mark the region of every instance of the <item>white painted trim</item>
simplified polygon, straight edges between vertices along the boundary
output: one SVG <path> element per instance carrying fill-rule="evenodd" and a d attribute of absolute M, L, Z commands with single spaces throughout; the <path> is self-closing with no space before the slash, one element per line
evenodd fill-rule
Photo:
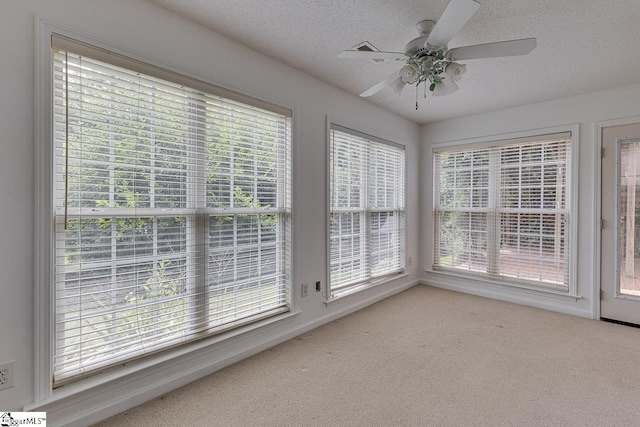
<path fill-rule="evenodd" d="M 230 91 L 272 104 L 279 106 L 293 112 L 293 106 L 285 102 L 278 100 L 272 98 L 243 87 L 238 88 L 212 79 L 204 76 L 198 72 L 181 64 L 172 64 L 149 56 L 143 52 L 134 50 L 129 46 L 122 46 L 108 40 L 97 38 L 91 34 L 83 31 L 42 18 L 36 18 L 41 32 L 46 34 L 47 47 L 51 47 L 51 41 L 50 36 L 54 33 L 72 40 L 128 58 L 180 75 L 197 80 L 210 85 L 216 86 L 224 90 Z"/>
<path fill-rule="evenodd" d="M 471 137 L 471 138 L 442 141 L 427 143 L 430 146 L 437 149 L 443 147 L 448 147 L 465 146 L 471 144 L 479 144 L 495 142 L 499 142 L 503 140 L 531 137 L 533 136 L 567 132 L 572 130 L 580 125 L 574 123 L 568 123 L 568 124 L 539 128 L 525 130 L 521 131 L 486 135 L 478 137 Z"/>
<path fill-rule="evenodd" d="M 579 180 L 580 124 L 567 124 L 557 126 L 471 138 L 461 140 L 432 143 L 426 143 L 429 147 L 425 155 L 425 170 L 428 166 L 432 170 L 434 150 L 445 147 L 466 146 L 476 144 L 480 145 L 507 139 L 513 139 L 571 131 L 571 167 L 570 222 L 571 244 L 568 292 L 563 294 L 546 290 L 544 287 L 536 288 L 532 286 L 531 289 L 561 298 L 565 295 L 574 298 L 579 298 L 577 294 L 577 280 L 578 236 Z M 425 206 L 427 211 L 423 217 L 426 223 L 425 228 L 425 271 L 428 275 L 437 274 L 433 269 L 433 247 L 434 243 L 433 222 L 433 207 L 435 202 L 433 191 L 433 171 L 431 177 L 425 184 L 423 193 L 426 198 Z M 498 282 L 478 280 L 468 276 L 468 280 L 481 284 L 497 285 L 508 294 L 510 288 L 517 289 L 529 289 L 528 287 L 510 286 L 508 278 Z"/>
<path fill-rule="evenodd" d="M 34 273 L 34 401 L 49 399 L 52 388 L 52 363 L 51 352 L 53 348 L 52 317 L 52 305 L 51 290 L 49 285 L 52 275 L 52 265 L 50 255 L 53 251 L 53 226 L 50 213 L 52 202 L 52 182 L 53 152 L 50 140 L 52 129 L 52 104 L 51 100 L 52 84 L 52 59 L 50 41 L 52 27 L 43 20 L 36 18 L 35 26 L 36 34 L 34 82 L 35 96 L 34 106 L 35 112 L 35 156 L 34 163 L 35 175 L 34 179 L 35 185 Z"/>
<path fill-rule="evenodd" d="M 387 282 L 386 277 L 378 279 L 374 278 L 369 282 L 363 284 L 364 286 L 358 286 L 354 287 L 354 292 L 349 291 L 338 297 L 331 297 L 330 278 L 330 265 L 331 261 L 330 244 L 330 239 L 331 197 L 330 193 L 331 183 L 330 134 L 333 125 L 342 128 L 338 130 L 346 132 L 353 131 L 354 135 L 364 137 L 370 136 L 374 142 L 384 143 L 381 141 L 386 141 L 396 145 L 404 150 L 404 189 L 403 193 L 404 199 L 403 203 L 404 211 L 404 240 L 403 238 L 404 264 L 403 269 L 401 274 L 408 274 L 407 253 L 409 215 L 407 207 L 407 199 L 408 193 L 407 188 L 409 180 L 409 171 L 407 155 L 407 151 L 408 143 L 404 140 L 386 135 L 383 133 L 367 129 L 367 128 L 350 123 L 341 119 L 334 119 L 331 115 L 326 115 L 326 134 L 325 139 L 326 163 L 326 184 L 325 193 L 326 197 L 325 220 L 326 249 L 327 263 L 325 270 L 326 271 L 324 300 L 328 304 L 345 296 L 356 294 L 361 291 L 368 289 L 378 284 L 382 284 Z M 395 277 L 388 280 L 394 280 L 400 277 Z"/>
<path fill-rule="evenodd" d="M 46 411 L 49 426 L 76 426 L 80 427 L 92 424 L 153 399 L 267 349 L 330 322 L 406 290 L 420 283 L 418 280 L 391 287 L 384 292 L 362 300 L 355 304 L 347 300 L 339 311 L 320 317 L 297 326 L 290 325 L 289 329 L 280 331 L 276 336 L 265 334 L 265 330 L 279 327 L 294 320 L 296 314 L 290 314 L 287 319 L 282 319 L 265 328 L 256 328 L 252 331 L 237 337 L 233 342 L 226 341 L 224 347 L 216 347 L 208 346 L 178 358 L 172 358 L 161 364 L 106 384 L 76 393 L 67 393 L 65 397 L 51 399 L 47 402 L 27 406 L 24 410 L 35 411 Z"/>
<path fill-rule="evenodd" d="M 577 284 L 578 254 L 579 250 L 578 241 L 578 219 L 580 184 L 579 176 L 580 153 L 580 124 L 573 125 L 568 125 L 567 129 L 571 131 L 572 138 L 571 157 L 571 186 L 570 190 L 572 193 L 570 199 L 570 219 L 571 245 L 569 273 L 569 295 L 578 295 Z"/>
<path fill-rule="evenodd" d="M 369 127 L 358 124 L 348 120 L 340 119 L 334 117 L 330 115 L 327 115 L 327 129 L 330 129 L 332 124 L 350 130 L 352 130 L 360 134 L 371 136 L 378 139 L 385 140 L 406 148 L 409 144 L 403 139 L 387 134 L 382 131 L 376 130 Z M 327 143 L 329 140 L 327 133 Z"/>
<path fill-rule="evenodd" d="M 343 299 L 357 294 L 368 289 L 370 289 L 393 282 L 398 280 L 407 278 L 409 275 L 409 273 L 405 272 L 403 273 L 395 273 L 391 276 L 386 276 L 379 279 L 374 279 L 368 282 L 364 282 L 359 285 L 352 288 L 349 288 L 345 291 L 340 293 L 336 296 L 331 297 L 325 301 L 325 304 L 329 305 Z"/>
<path fill-rule="evenodd" d="M 429 229 L 424 222 L 425 214 L 424 206 L 425 200 L 425 193 L 422 189 L 425 184 L 425 175 L 427 168 L 423 166 L 424 151 L 424 145 L 421 141 L 417 146 L 418 166 L 416 188 L 414 191 L 418 198 L 417 203 L 417 219 L 418 223 L 417 246 L 417 252 L 414 256 L 414 270 L 420 274 L 427 266 L 424 261 L 426 248 L 423 242 L 428 242 L 429 240 L 424 235 L 425 229 Z M 419 137 L 422 138 L 422 130 Z"/>
<path fill-rule="evenodd" d="M 554 295 L 533 290 L 512 288 L 506 289 L 498 285 L 494 286 L 478 286 L 475 281 L 450 278 L 429 276 L 421 283 L 428 286 L 494 299 L 537 308 L 585 318 L 591 318 L 590 311 L 577 309 L 575 303 L 576 297 Z"/>
<path fill-rule="evenodd" d="M 215 337 L 203 340 L 193 346 L 188 345 L 178 351 L 167 350 L 164 355 L 152 356 L 146 361 L 131 363 L 137 370 L 122 368 L 118 374 L 109 377 L 98 375 L 78 380 L 77 385 L 73 384 L 53 390 L 52 372 L 53 338 L 53 304 L 50 285 L 53 275 L 51 256 L 53 250 L 52 189 L 53 153 L 52 142 L 52 69 L 51 36 L 55 33 L 103 49 L 217 86 L 291 109 L 292 157 L 294 148 L 293 137 L 296 130 L 294 109 L 284 103 L 273 101 L 266 97 L 228 87 L 201 76 L 195 72 L 162 62 L 133 51 L 118 47 L 79 31 L 36 17 L 35 22 L 35 98 L 34 102 L 35 116 L 35 148 L 34 152 L 35 194 L 34 242 L 35 246 L 34 263 L 34 403 L 25 406 L 31 408 L 44 407 L 66 397 L 70 390 L 82 389 L 82 397 L 101 392 L 92 390 L 99 386 L 102 390 L 105 381 L 113 381 L 115 376 L 120 377 L 127 375 L 135 376 L 152 365 L 157 365 L 169 357 L 175 357 L 179 353 L 197 352 L 201 347 L 211 347 L 208 352 L 219 352 L 221 338 L 249 332 L 262 325 L 270 325 L 269 321 L 261 322 Z M 291 250 L 291 284 L 295 283 L 295 252 Z M 292 245 L 295 241 L 294 218 L 296 209 L 292 209 Z M 292 184 L 296 182 L 294 164 L 291 164 Z M 272 321 L 283 320 L 294 313 L 272 318 Z M 292 298 L 293 310 L 297 309 L 299 302 Z M 292 205 L 295 199 L 294 188 L 291 188 Z M 181 355 L 181 360 L 187 356 Z M 93 387 L 86 390 L 81 388 Z"/>
<path fill-rule="evenodd" d="M 427 271 L 428 276 L 434 275 L 472 281 L 480 285 L 489 285 L 504 288 L 505 290 L 514 289 L 523 289 L 542 293 L 554 295 L 561 297 L 568 297 L 574 300 L 583 298 L 576 293 L 572 293 L 558 286 L 557 287 L 552 284 L 542 284 L 538 285 L 530 283 L 524 280 L 513 279 L 508 277 L 502 277 L 494 278 L 483 273 L 470 272 L 459 270 L 452 268 L 439 268 Z"/>
<path fill-rule="evenodd" d="M 359 138 L 365 139 L 369 141 L 388 146 L 404 150 L 407 144 L 402 144 L 393 142 L 389 140 L 378 137 L 370 133 L 365 133 L 355 129 L 351 127 L 346 127 L 338 124 L 334 121 L 331 125 L 332 128 L 342 133 L 346 133 Z"/>
<path fill-rule="evenodd" d="M 422 169 L 424 174 L 422 184 L 424 185 L 422 193 L 424 198 L 422 206 L 423 211 L 421 218 L 424 229 L 423 234 L 424 242 L 427 243 L 423 245 L 423 255 L 422 264 L 424 271 L 429 271 L 433 269 L 434 249 L 434 232 L 433 234 L 434 225 L 433 208 L 435 204 L 435 197 L 433 189 L 434 185 L 434 177 L 435 171 L 433 167 L 433 150 L 430 144 L 425 144 L 422 155 L 424 163 Z"/>
<path fill-rule="evenodd" d="M 68 401 L 89 399 L 93 396 L 101 395 L 111 389 L 132 383 L 143 377 L 147 377 L 156 372 L 163 372 L 177 364 L 182 364 L 185 360 L 189 360 L 203 353 L 216 353 L 234 345 L 248 337 L 279 326 L 299 316 L 301 312 L 290 312 L 253 323 L 204 340 L 196 341 L 143 358 L 125 362 L 115 370 L 108 370 L 53 390 L 49 399 L 39 402 L 35 402 L 24 407 L 28 410 L 43 409 Z"/>
<path fill-rule="evenodd" d="M 294 297 L 296 293 L 295 291 L 297 280 L 297 254 L 294 248 L 299 247 L 295 238 L 299 235 L 297 230 L 298 218 L 298 210 L 296 206 L 298 190 L 298 172 L 296 168 L 298 162 L 296 157 L 298 152 L 296 141 L 297 141 L 298 117 L 295 109 L 292 109 L 291 126 L 290 157 L 288 166 L 289 170 L 290 188 L 290 199 L 289 204 L 290 212 L 290 242 L 291 246 L 289 252 L 290 272 L 291 276 L 290 281 L 289 293 L 288 297 L 291 302 L 293 311 L 299 310 L 301 305 L 298 300 Z"/>
<path fill-rule="evenodd" d="M 602 160 L 601 155 L 603 147 L 602 133 L 605 128 L 640 123 L 640 116 L 630 116 L 630 117 L 594 122 L 594 128 L 595 140 L 593 158 L 594 156 L 594 192 L 593 205 L 594 219 L 593 223 L 594 237 L 593 274 L 594 285 L 592 295 L 592 303 L 593 319 L 600 319 L 601 315 L 601 309 L 600 305 L 601 299 L 600 295 L 601 289 L 601 254 L 602 256 L 601 237 L 602 203 L 601 204 L 602 190 Z"/>
<path fill-rule="evenodd" d="M 497 139 L 490 139 L 481 141 L 468 140 L 471 141 L 466 143 L 462 141 L 454 143 L 432 144 L 433 151 L 437 153 L 444 152 L 449 152 L 453 149 L 464 152 L 469 149 L 497 148 L 512 145 L 526 144 L 532 142 L 539 143 L 555 141 L 559 139 L 565 139 L 569 136 L 569 132 L 563 132 L 543 133 L 528 135 L 529 131 L 520 132 L 518 136 L 513 138 Z"/>
<path fill-rule="evenodd" d="M 594 187 L 593 204 L 594 220 L 592 226 L 594 239 L 593 270 L 592 305 L 592 319 L 600 319 L 601 281 L 600 277 L 601 271 L 601 232 L 602 218 L 601 205 L 602 155 L 602 133 L 603 125 L 599 122 L 595 122 L 594 129 L 595 141 L 593 151 L 594 165 L 593 163 L 594 176 L 593 189 Z"/>
<path fill-rule="evenodd" d="M 331 131 L 331 127 L 333 120 L 329 115 L 326 115 L 325 142 L 325 163 L 326 167 L 325 180 L 325 207 L 324 211 L 325 215 L 325 219 L 324 223 L 325 227 L 325 250 L 326 254 L 325 273 L 325 283 L 323 297 L 325 303 L 329 301 L 331 294 L 330 283 L 331 255 L 330 240 L 331 196 L 330 192 L 331 186 Z"/>

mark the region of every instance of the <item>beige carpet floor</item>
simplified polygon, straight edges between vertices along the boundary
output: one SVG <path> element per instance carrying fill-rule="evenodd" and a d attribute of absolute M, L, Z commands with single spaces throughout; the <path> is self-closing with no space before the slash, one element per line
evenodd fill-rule
<path fill-rule="evenodd" d="M 640 426 L 640 329 L 563 315 L 546 311 L 423 286 L 416 287 L 252 357 L 150 402 L 104 421 L 97 426 L 471 426 Z"/>

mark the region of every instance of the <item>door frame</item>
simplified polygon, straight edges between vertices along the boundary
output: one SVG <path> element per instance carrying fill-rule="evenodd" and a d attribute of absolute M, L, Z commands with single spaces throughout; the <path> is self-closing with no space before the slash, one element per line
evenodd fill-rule
<path fill-rule="evenodd" d="M 594 151 L 594 221 L 593 225 L 595 241 L 594 259 L 593 266 L 593 274 L 594 282 L 592 298 L 593 302 L 592 308 L 593 318 L 599 320 L 601 317 L 601 264 L 602 260 L 601 257 L 602 249 L 601 245 L 602 207 L 602 154 L 603 146 L 602 133 L 604 128 L 640 123 L 640 116 L 627 117 L 627 118 L 599 121 L 594 123 L 594 134 L 595 138 Z"/>

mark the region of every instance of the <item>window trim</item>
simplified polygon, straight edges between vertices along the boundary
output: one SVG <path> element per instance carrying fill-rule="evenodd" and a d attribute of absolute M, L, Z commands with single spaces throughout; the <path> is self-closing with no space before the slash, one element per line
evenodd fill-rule
<path fill-rule="evenodd" d="M 435 173 L 433 169 L 425 174 L 421 182 L 427 187 L 423 193 L 426 199 L 424 220 L 427 224 L 424 228 L 424 236 L 425 248 L 423 261 L 425 266 L 424 271 L 431 274 L 439 274 L 444 276 L 464 278 L 484 286 L 493 284 L 504 286 L 509 289 L 531 290 L 555 296 L 569 296 L 575 298 L 579 298 L 577 286 L 577 262 L 579 249 L 578 244 L 578 225 L 579 219 L 577 214 L 579 199 L 579 167 L 580 143 L 579 124 L 570 124 L 552 127 L 532 129 L 522 131 L 457 140 L 429 143 L 424 158 L 425 164 L 431 166 L 433 162 L 435 153 L 448 149 L 478 148 L 503 145 L 515 142 L 514 140 L 527 142 L 523 138 L 531 140 L 547 134 L 571 133 L 571 176 L 566 180 L 571 186 L 568 203 L 571 219 L 569 227 L 570 233 L 569 241 L 571 248 L 569 255 L 569 281 L 567 291 L 560 290 L 552 285 L 543 284 L 539 285 L 512 278 L 476 274 L 445 268 L 434 268 L 434 245 L 436 236 L 434 230 L 434 212 L 436 192 L 434 191 L 435 179 Z"/>
<path fill-rule="evenodd" d="M 325 245 L 326 257 L 325 280 L 322 292 L 326 304 L 361 292 L 368 289 L 382 285 L 407 276 L 407 248 L 409 212 L 407 208 L 407 188 L 408 178 L 407 155 L 407 142 L 373 130 L 365 129 L 358 125 L 334 118 L 326 114 L 325 139 L 325 163 L 327 171 L 325 185 L 326 218 L 325 223 Z M 393 147 L 401 148 L 405 151 L 404 184 L 404 229 L 402 233 L 403 240 L 401 249 L 404 253 L 404 264 L 400 270 L 373 278 L 369 278 L 356 284 L 347 286 L 338 295 L 332 295 L 331 288 L 331 247 L 330 243 L 331 237 L 331 196 L 330 192 L 331 184 L 330 164 L 331 160 L 331 129 L 345 132 Z"/>
<path fill-rule="evenodd" d="M 126 367 L 116 372 L 109 370 L 79 379 L 72 385 L 53 390 L 54 327 L 52 320 L 55 302 L 50 284 L 54 275 L 51 256 L 54 252 L 53 187 L 53 159 L 52 128 L 53 124 L 52 89 L 53 58 L 51 46 L 54 35 L 77 41 L 158 69 L 193 82 L 217 87 L 226 95 L 242 102 L 250 98 L 253 105 L 262 108 L 273 108 L 278 112 L 286 111 L 291 121 L 291 139 L 289 172 L 291 176 L 290 196 L 292 206 L 295 187 L 293 160 L 295 155 L 296 118 L 293 108 L 267 100 L 260 96 L 249 92 L 237 92 L 209 79 L 199 76 L 196 72 L 181 68 L 146 56 L 138 52 L 118 47 L 80 31 L 54 23 L 40 17 L 36 21 L 35 71 L 34 76 L 35 107 L 34 192 L 35 204 L 34 227 L 34 384 L 34 403 L 27 407 L 34 408 L 83 393 L 100 385 L 117 380 L 126 381 L 157 365 L 174 361 L 179 357 L 204 351 L 226 339 L 231 339 L 297 316 L 300 312 L 298 299 L 291 289 L 296 277 L 295 252 L 291 247 L 289 256 L 290 282 L 288 286 L 290 294 L 290 311 L 217 334 L 151 355 L 145 358 L 125 363 Z M 289 223 L 290 245 L 295 243 L 295 211 L 293 207 L 289 213 Z"/>
<path fill-rule="evenodd" d="M 219 96 L 256 107 L 268 110 L 275 113 L 291 116 L 292 110 L 274 103 L 227 89 L 217 84 L 206 82 L 202 78 L 192 77 L 182 71 L 175 71 L 170 67 L 156 64 L 145 59 L 138 59 L 136 54 L 124 53 L 110 48 L 106 48 L 62 34 L 55 30 L 51 35 L 53 44 L 61 50 L 65 50 L 116 66 L 160 79 L 169 81 L 214 95 Z"/>

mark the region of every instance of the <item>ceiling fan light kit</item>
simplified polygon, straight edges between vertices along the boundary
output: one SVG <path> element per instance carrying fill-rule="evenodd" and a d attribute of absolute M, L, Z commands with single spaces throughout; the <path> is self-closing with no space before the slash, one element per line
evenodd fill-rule
<path fill-rule="evenodd" d="M 406 85 L 416 85 L 416 94 L 421 83 L 425 85 L 425 97 L 427 88 L 432 92 L 434 96 L 441 96 L 448 95 L 458 90 L 458 86 L 455 82 L 459 81 L 466 70 L 465 65 L 450 61 L 445 58 L 441 50 L 434 50 L 427 49 L 422 51 L 417 55 L 408 59 L 406 65 L 401 68 L 398 72 L 399 76 L 389 84 L 395 93 L 400 94 Z M 418 102 L 416 98 L 416 109 L 418 109 Z"/>
<path fill-rule="evenodd" d="M 406 63 L 402 68 L 359 95 L 366 98 L 389 86 L 396 93 L 401 94 L 406 85 L 416 85 L 416 109 L 418 109 L 418 86 L 424 84 L 426 98 L 427 89 L 435 96 L 443 96 L 451 94 L 458 90 L 458 84 L 466 70 L 466 66 L 455 61 L 510 56 L 526 55 L 536 47 L 536 40 L 532 38 L 491 43 L 448 49 L 447 44 L 476 12 L 481 5 L 473 0 L 451 0 L 438 22 L 427 20 L 420 21 L 416 26 L 420 36 L 407 43 L 404 53 L 394 52 L 348 50 L 338 53 L 339 58 L 388 60 L 389 59 L 401 60 Z"/>

